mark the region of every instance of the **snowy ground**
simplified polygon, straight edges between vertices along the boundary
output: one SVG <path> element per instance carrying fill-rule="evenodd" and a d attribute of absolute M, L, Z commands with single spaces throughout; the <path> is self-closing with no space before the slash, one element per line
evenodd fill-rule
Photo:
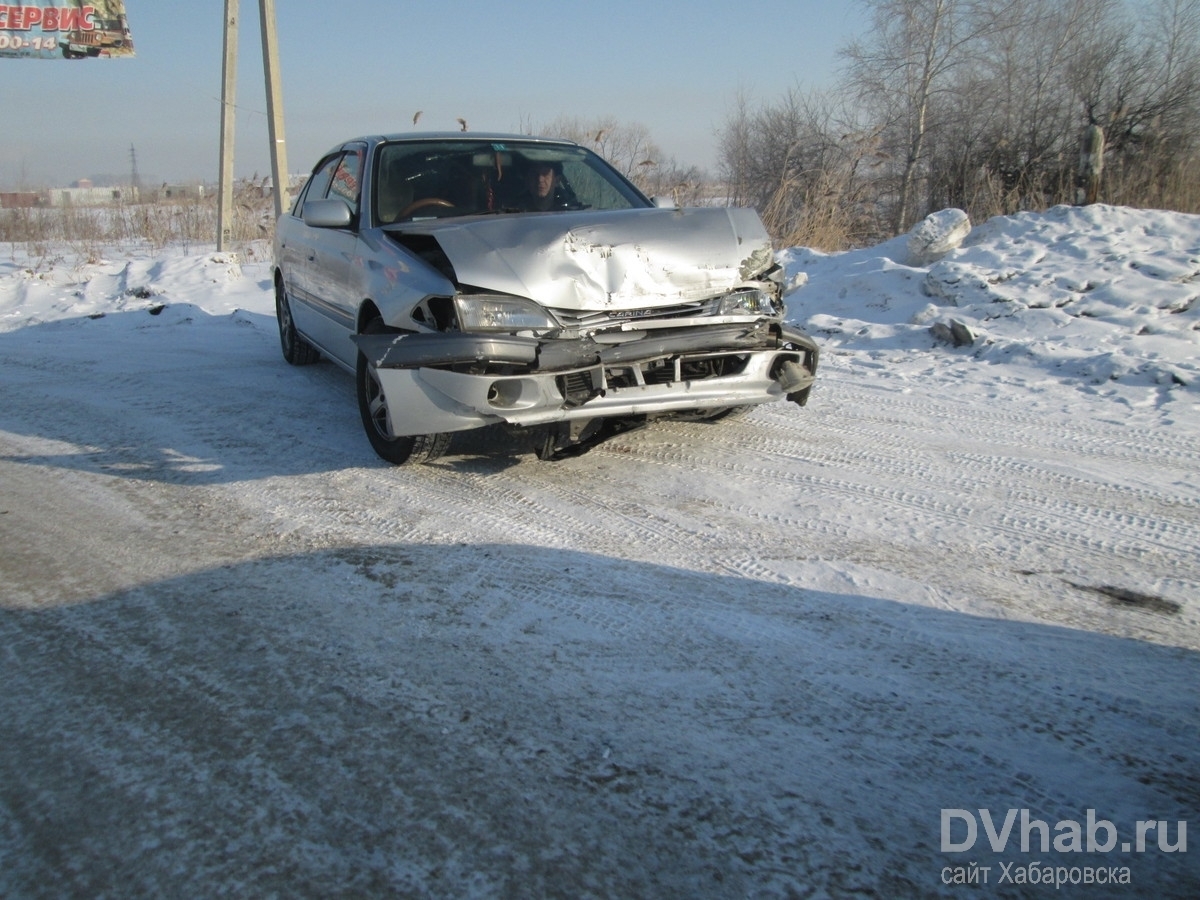
<path fill-rule="evenodd" d="M 719 424 L 662 424 L 623 436 L 574 461 L 540 463 L 520 439 L 500 432 L 465 435 L 433 466 L 394 469 L 376 460 L 360 429 L 350 378 L 330 365 L 290 369 L 279 354 L 263 248 L 232 255 L 116 250 L 90 264 L 11 247 L 0 273 L 0 897 L 280 896 L 549 897 L 921 896 L 963 893 L 953 880 L 986 871 L 988 896 L 1196 896 L 1200 877 L 1200 218 L 1098 206 L 984 222 L 947 257 L 915 266 L 906 240 L 833 257 L 797 248 L 781 254 L 798 285 L 788 309 L 824 346 L 819 384 L 807 409 L 777 404 Z M 943 810 L 966 810 L 979 827 L 971 848 L 962 817 L 943 835 Z M 1060 871 L 1079 886 L 1014 883 Z M 1160 822 L 1137 852 L 1137 822 Z"/>

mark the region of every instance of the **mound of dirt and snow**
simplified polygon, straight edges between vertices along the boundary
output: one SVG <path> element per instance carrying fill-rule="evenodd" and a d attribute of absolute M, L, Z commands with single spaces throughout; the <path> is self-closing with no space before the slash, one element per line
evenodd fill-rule
<path fill-rule="evenodd" d="M 800 248 L 783 254 L 790 269 L 807 274 L 809 285 L 791 296 L 788 310 L 833 345 L 879 353 L 891 348 L 926 349 L 934 337 L 945 340 L 955 322 L 956 340 L 979 360 L 1037 366 L 1059 377 L 1096 385 L 1110 381 L 1200 388 L 1200 217 L 1102 206 L 1057 207 L 1039 215 L 1026 214 L 992 219 L 962 236 L 960 216 L 921 224 L 914 232 L 929 259 L 923 267 L 903 264 L 912 257 L 911 237 L 905 236 L 878 247 L 831 256 Z"/>

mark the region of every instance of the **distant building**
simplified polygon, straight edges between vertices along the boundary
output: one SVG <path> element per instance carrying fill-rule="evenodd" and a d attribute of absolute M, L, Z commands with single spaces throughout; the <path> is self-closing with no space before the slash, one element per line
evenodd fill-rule
<path fill-rule="evenodd" d="M 205 198 L 205 187 L 201 184 L 163 184 L 159 189 L 158 194 L 160 199 L 185 200 L 200 200 Z"/>
<path fill-rule="evenodd" d="M 45 192 L 48 198 L 48 205 L 52 207 L 83 207 L 112 205 L 124 202 L 134 202 L 134 192 L 129 187 L 93 187 L 85 178 L 86 187 L 56 188 Z"/>
<path fill-rule="evenodd" d="M 0 208 L 7 209 L 27 209 L 43 207 L 49 205 L 48 199 L 43 192 L 23 191 L 21 192 L 0 192 Z"/>

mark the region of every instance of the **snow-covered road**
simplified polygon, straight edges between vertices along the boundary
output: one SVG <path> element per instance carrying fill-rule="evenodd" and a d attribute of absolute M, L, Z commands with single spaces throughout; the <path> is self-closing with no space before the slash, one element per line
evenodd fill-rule
<path fill-rule="evenodd" d="M 502 432 L 461 435 L 437 464 L 396 470 L 378 462 L 360 431 L 350 378 L 328 364 L 293 370 L 279 357 L 264 266 L 250 263 L 226 277 L 211 255 L 126 265 L 119 290 L 98 275 L 44 288 L 8 275 L 0 337 L 0 896 L 266 896 L 591 897 L 922 896 L 964 890 L 946 882 L 986 866 L 990 894 L 1044 896 L 1047 886 L 1012 883 L 1050 866 L 1130 881 L 1077 888 L 1084 896 L 1195 896 L 1200 860 L 1178 823 L 1200 824 L 1200 419 L 1194 390 L 1134 384 L 1088 390 L 1054 374 L 937 348 L 864 350 L 829 336 L 818 388 L 808 409 L 776 404 L 718 424 L 658 423 L 563 463 L 539 463 L 519 437 Z M 982 822 L 969 850 L 962 828 L 942 834 L 943 809 L 1016 818 L 1002 850 L 993 850 Z M 1110 852 L 1087 852 L 1087 810 L 1118 833 Z M 1067 842 L 1041 849 L 1040 820 L 1054 841 L 1085 825 L 1079 853 Z M 1137 822 L 1160 822 L 1137 852 Z M 143 280 L 156 288 L 148 301 L 127 292 Z"/>

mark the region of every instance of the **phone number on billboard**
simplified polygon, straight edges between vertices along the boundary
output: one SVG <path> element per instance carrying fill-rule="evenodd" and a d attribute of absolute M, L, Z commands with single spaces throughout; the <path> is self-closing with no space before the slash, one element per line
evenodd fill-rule
<path fill-rule="evenodd" d="M 0 50 L 13 49 L 52 50 L 57 49 L 56 38 L 44 37 L 23 38 L 19 36 L 7 34 L 0 34 Z"/>

